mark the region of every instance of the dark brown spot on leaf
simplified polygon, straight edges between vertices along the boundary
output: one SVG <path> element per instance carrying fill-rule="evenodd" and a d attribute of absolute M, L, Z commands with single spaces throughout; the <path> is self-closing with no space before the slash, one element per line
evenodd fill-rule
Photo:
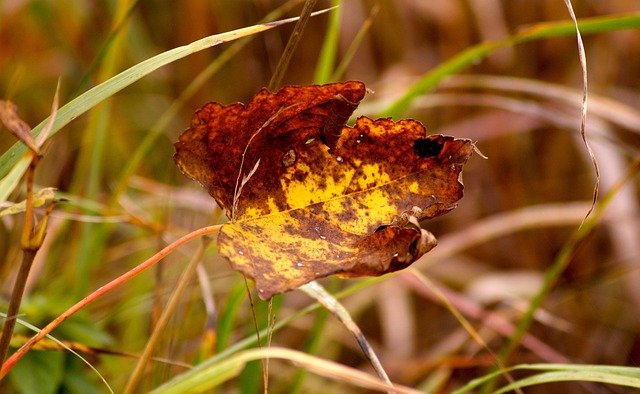
<path fill-rule="evenodd" d="M 414 141 L 414 150 L 417 155 L 422 158 L 426 158 L 435 156 L 439 155 L 442 150 L 443 146 L 442 142 L 437 139 L 431 136 L 423 139 L 418 139 Z"/>

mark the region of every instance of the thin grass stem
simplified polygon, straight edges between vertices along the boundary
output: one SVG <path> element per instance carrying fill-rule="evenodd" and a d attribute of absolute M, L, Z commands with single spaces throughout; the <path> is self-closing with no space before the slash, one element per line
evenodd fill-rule
<path fill-rule="evenodd" d="M 148 340 L 135 368 L 131 375 L 123 392 L 125 394 L 130 394 L 134 392 L 144 373 L 144 369 L 150 360 L 155 349 L 167 326 L 181 299 L 183 294 L 196 272 L 198 265 L 201 261 L 205 251 L 211 240 L 209 236 L 203 236 L 197 250 L 192 257 L 186 269 L 182 275 L 170 299 L 164 309 L 153 330 L 152 334 Z"/>

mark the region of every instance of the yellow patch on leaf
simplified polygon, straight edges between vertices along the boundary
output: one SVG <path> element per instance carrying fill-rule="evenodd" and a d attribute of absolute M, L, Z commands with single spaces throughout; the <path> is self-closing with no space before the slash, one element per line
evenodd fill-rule
<path fill-rule="evenodd" d="M 219 251 L 236 269 L 255 281 L 260 297 L 266 299 L 275 294 L 294 289 L 312 280 L 332 275 L 351 277 L 383 274 L 404 268 L 435 246 L 435 238 L 420 227 L 418 221 L 440 215 L 454 208 L 463 191 L 460 175 L 463 166 L 475 149 L 470 140 L 440 135 L 428 135 L 423 125 L 415 120 L 401 120 L 358 118 L 353 128 L 344 125 L 366 92 L 364 84 L 354 81 L 317 86 L 286 87 L 274 94 L 262 89 L 247 105 L 237 104 L 226 106 L 211 102 L 196 113 L 189 129 L 182 134 L 176 145 L 175 161 L 185 175 L 199 182 L 227 212 L 230 222 L 223 226 L 218 238 Z"/>

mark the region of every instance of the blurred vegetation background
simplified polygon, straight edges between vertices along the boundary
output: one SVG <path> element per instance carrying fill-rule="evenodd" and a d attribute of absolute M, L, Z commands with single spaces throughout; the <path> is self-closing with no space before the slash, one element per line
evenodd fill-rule
<path fill-rule="evenodd" d="M 579 135 L 582 82 L 575 34 L 504 47 L 441 81 L 435 89 L 417 97 L 403 116 L 421 120 L 429 131 L 473 139 L 489 160 L 474 156 L 464 170 L 465 195 L 455 212 L 423 224 L 440 239 L 440 245 L 413 266 L 432 279 L 497 353 L 525 312 L 528 300 L 540 290 L 544 276 L 589 209 L 595 181 L 594 170 Z M 40 328 L 82 297 L 141 262 L 184 233 L 212 223 L 215 203 L 199 186 L 183 177 L 173 162 L 173 143 L 188 126 L 193 112 L 207 102 L 246 102 L 268 83 L 293 27 L 291 23 L 244 40 L 202 51 L 158 70 L 110 98 L 54 135 L 35 176 L 38 187 L 56 187 L 69 202 L 59 205 L 51 220 L 46 241 L 35 262 L 21 311 L 23 319 Z M 61 105 L 125 69 L 159 53 L 210 35 L 256 24 L 282 5 L 282 18 L 298 15 L 302 2 L 260 0 L 160 2 L 156 1 L 6 0 L 0 3 L 0 92 L 18 105 L 20 117 L 33 127 L 49 115 L 56 84 L 61 81 Z M 400 0 L 340 1 L 340 24 L 330 30 L 331 12 L 311 19 L 282 84 L 363 80 L 371 91 L 357 113 L 378 116 L 425 74 L 467 49 L 483 42 L 499 41 L 541 22 L 570 21 L 567 9 L 561 0 Z M 573 250 L 570 262 L 535 315 L 535 321 L 507 363 L 556 362 L 639 366 L 640 362 L 640 224 L 637 175 L 614 198 L 599 226 Z M 446 393 L 489 371 L 494 361 L 426 287 L 406 271 L 357 289 L 342 300 L 371 341 L 393 381 L 424 390 Z M 584 34 L 589 77 L 588 135 L 601 167 L 601 196 L 624 176 L 640 145 L 640 30 L 627 29 Z M 254 336 L 253 319 L 242 279 L 219 258 L 214 244 L 156 351 L 157 357 L 194 365 L 243 338 Z M 54 331 L 58 338 L 125 353 L 141 353 L 156 318 L 196 245 L 188 245 L 152 269 L 105 296 Z M 94 373 L 69 353 L 32 351 L 0 385 L 1 392 L 86 393 L 106 391 Z M 346 329 L 320 311 L 293 320 L 273 335 L 272 344 L 305 351 L 371 372 L 371 368 Z M 303 380 L 289 363 L 271 362 L 271 392 L 362 392 L 350 385 L 308 375 Z M 0 217 L 0 285 L 6 303 L 20 259 L 21 216 Z M 110 355 L 87 355 L 117 393 L 126 382 L 136 358 Z M 636 13 L 639 2 L 575 0 L 573 5 L 578 19 Z M 528 393 L 626 392 L 623 387 L 573 383 L 556 383 L 527 389 Z M 349 58 L 354 41 L 356 51 L 341 73 L 332 76 L 334 66 L 319 63 L 321 50 L 330 32 L 338 34 L 337 63 Z M 242 377 L 223 386 L 220 392 L 256 392 L 261 390 L 260 364 L 248 367 Z M 276 320 L 282 320 L 312 303 L 306 296 L 294 291 L 275 300 Z M 155 362 L 142 388 L 148 390 L 186 370 L 184 366 Z M 334 291 L 349 288 L 359 281 L 323 280 Z M 0 153 L 10 148 L 16 140 L 4 130 L 0 136 Z M 256 302 L 259 325 L 266 326 L 266 303 Z M 197 76 L 214 63 L 217 69 L 200 81 Z M 162 117 L 176 102 L 179 110 L 166 120 Z M 45 383 L 32 387 L 24 381 L 36 377 Z M 23 188 L 10 201 L 24 199 Z M 131 163 L 136 154 L 143 154 L 141 163 Z M 318 9 L 335 3 L 319 1 Z"/>

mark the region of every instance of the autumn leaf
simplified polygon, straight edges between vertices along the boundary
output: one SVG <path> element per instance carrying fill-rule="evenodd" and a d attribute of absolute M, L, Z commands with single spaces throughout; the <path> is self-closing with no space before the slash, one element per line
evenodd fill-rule
<path fill-rule="evenodd" d="M 56 188 L 51 187 L 47 187 L 42 189 L 33 195 L 32 200 L 32 206 L 37 208 L 42 206 L 48 203 L 54 199 L 55 195 Z M 11 215 L 24 212 L 26 211 L 26 199 L 16 204 L 0 209 L 0 216 Z"/>
<path fill-rule="evenodd" d="M 0 120 L 10 132 L 30 149 L 34 152 L 38 152 L 38 149 L 31 133 L 31 128 L 17 116 L 17 106 L 11 101 L 0 100 Z"/>
<path fill-rule="evenodd" d="M 403 269 L 436 245 L 435 237 L 420 227 L 418 221 L 441 215 L 454 208 L 463 191 L 460 175 L 463 165 L 475 150 L 471 141 L 440 135 L 428 135 L 423 125 L 415 120 L 401 120 L 358 118 L 353 128 L 344 125 L 366 93 L 364 83 L 351 81 L 320 86 L 285 87 L 275 94 L 262 89 L 247 105 L 236 104 L 225 106 L 211 102 L 196 113 L 189 129 L 182 134 L 176 144 L 175 161 L 185 175 L 199 182 L 227 212 L 230 222 L 223 226 L 218 238 L 219 251 L 236 269 L 255 281 L 260 297 L 266 300 L 275 294 L 294 289 L 312 280 L 332 275 L 351 277 L 378 275 Z"/>

